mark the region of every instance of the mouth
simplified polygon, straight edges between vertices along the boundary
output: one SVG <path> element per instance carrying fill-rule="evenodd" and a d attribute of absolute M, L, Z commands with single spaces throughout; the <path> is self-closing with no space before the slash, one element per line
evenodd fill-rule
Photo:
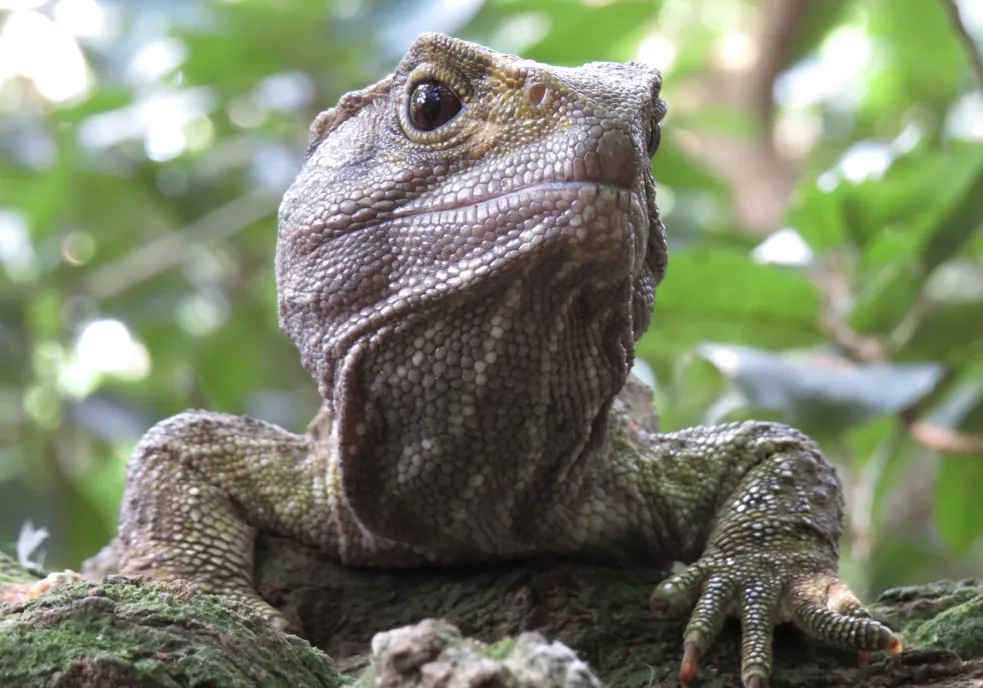
<path fill-rule="evenodd" d="M 496 200 L 501 206 L 502 212 L 518 208 L 514 202 L 531 194 L 541 193 L 548 195 L 566 192 L 578 197 L 584 190 L 594 190 L 598 196 L 607 191 L 617 194 L 624 192 L 631 193 L 633 189 L 617 185 L 591 181 L 546 181 L 505 192 L 468 197 L 464 199 L 448 200 L 425 206 L 419 205 L 401 207 L 390 214 L 391 219 L 404 218 L 486 206 Z"/>
<path fill-rule="evenodd" d="M 471 227 L 466 248 L 462 245 L 453 259 L 445 256 L 433 260 L 441 264 L 440 275 L 420 274 L 418 265 L 410 260 L 393 279 L 400 282 L 385 298 L 400 298 L 402 305 L 391 303 L 378 317 L 353 319 L 335 334 L 336 348 L 340 351 L 368 333 L 378 331 L 392 321 L 404 318 L 408 302 L 403 297 L 405 290 L 428 284 L 425 297 L 413 302 L 418 315 L 424 312 L 424 303 L 433 303 L 470 285 L 474 279 L 483 279 L 493 264 L 500 266 L 503 247 L 519 256 L 549 242 L 551 247 L 540 250 L 543 256 L 554 255 L 552 245 L 571 252 L 573 246 L 579 246 L 579 261 L 594 262 L 619 253 L 626 239 L 623 235 L 630 230 L 629 217 L 632 195 L 641 193 L 637 188 L 594 181 L 549 180 L 499 193 L 469 196 L 465 199 L 446 197 L 442 202 L 429 198 L 415 198 L 411 205 L 392 210 L 348 229 L 326 243 L 391 222 L 402 222 L 400 229 L 407 237 L 433 233 L 438 228 Z M 555 231 L 544 229 L 543 221 L 562 218 L 564 222 L 551 224 Z M 495 227 L 483 226 L 486 219 L 494 220 Z M 418 224 L 406 220 L 416 217 L 425 218 Z M 428 241 L 422 245 L 426 251 L 434 242 Z M 609 221 L 622 214 L 625 221 Z M 594 223 L 601 227 L 597 232 L 590 230 Z M 526 260 L 520 262 L 527 265 L 539 262 Z"/>
<path fill-rule="evenodd" d="M 353 222 L 352 216 L 334 216 L 325 222 L 326 226 L 338 228 L 343 231 L 327 239 L 327 244 L 340 240 L 348 233 L 366 231 L 387 223 L 422 216 L 439 216 L 448 213 L 458 214 L 452 221 L 465 221 L 461 213 L 472 223 L 507 213 L 519 212 L 525 220 L 532 216 L 549 213 L 549 203 L 558 203 L 563 211 L 579 202 L 584 207 L 594 206 L 595 211 L 605 211 L 624 204 L 630 195 L 638 192 L 637 188 L 601 182 L 581 180 L 549 180 L 503 192 L 473 195 L 464 198 L 445 193 L 442 198 L 435 199 L 431 196 L 418 197 L 395 209 L 378 211 Z M 536 199 L 544 199 L 542 207 L 535 204 Z M 362 209 L 354 215 L 360 215 L 369 209 Z"/>

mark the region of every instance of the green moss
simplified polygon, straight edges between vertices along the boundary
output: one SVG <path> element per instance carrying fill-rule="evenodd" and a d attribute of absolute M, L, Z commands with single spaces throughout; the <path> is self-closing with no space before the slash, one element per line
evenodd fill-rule
<path fill-rule="evenodd" d="M 58 685 L 143 686 L 274 686 L 334 688 L 345 683 L 325 655 L 294 636 L 285 635 L 239 604 L 197 592 L 185 585 L 112 578 L 102 585 L 79 583 L 62 586 L 26 603 L 10 606 L 0 612 L 0 684 L 5 687 Z"/>
<path fill-rule="evenodd" d="M 484 653 L 488 658 L 500 661 L 506 659 L 516 646 L 516 639 L 512 637 L 507 637 L 489 645 L 484 649 Z"/>
<path fill-rule="evenodd" d="M 352 688 L 375 688 L 377 673 L 373 666 L 370 666 L 365 669 L 355 682 Z"/>
<path fill-rule="evenodd" d="M 919 625 L 906 639 L 911 646 L 932 646 L 941 647 L 955 652 L 965 659 L 976 659 L 983 658 L 983 593 L 967 601 L 952 607 Z"/>
<path fill-rule="evenodd" d="M 7 583 L 19 583 L 30 582 L 40 579 L 39 575 L 21 566 L 15 561 L 8 556 L 0 552 L 0 584 Z"/>

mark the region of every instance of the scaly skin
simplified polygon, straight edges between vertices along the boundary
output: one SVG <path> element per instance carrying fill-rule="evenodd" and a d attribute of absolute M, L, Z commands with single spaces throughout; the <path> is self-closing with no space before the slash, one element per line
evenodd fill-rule
<path fill-rule="evenodd" d="M 131 458 L 117 546 L 124 572 L 192 580 L 205 589 L 245 599 L 277 620 L 283 620 L 252 588 L 252 551 L 257 529 L 313 544 L 353 567 L 401 567 L 433 562 L 472 562 L 550 553 L 655 566 L 680 560 L 693 565 L 658 586 L 651 603 L 659 613 L 693 612 L 685 634 L 681 681 L 688 683 L 728 613 L 737 612 L 743 623 L 743 681 L 761 687 L 769 681 L 773 624 L 788 619 L 821 640 L 864 651 L 901 648 L 897 638 L 869 614 L 836 574 L 843 501 L 835 472 L 810 439 L 781 424 L 746 422 L 658 435 L 648 420 L 652 400 L 629 375 L 636 341 L 646 329 L 668 255 L 649 160 L 656 150 L 664 107 L 659 72 L 642 65 L 597 63 L 569 69 L 542 65 L 431 33 L 418 38 L 393 75 L 342 100 L 313 123 L 309 158 L 281 205 L 276 266 L 281 322 L 319 386 L 325 406 L 305 437 L 250 419 L 193 410 L 161 423 L 144 438 Z"/>

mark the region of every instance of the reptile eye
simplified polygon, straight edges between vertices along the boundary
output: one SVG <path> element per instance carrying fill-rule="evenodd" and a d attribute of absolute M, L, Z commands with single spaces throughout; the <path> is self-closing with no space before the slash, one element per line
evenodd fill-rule
<path fill-rule="evenodd" d="M 661 128 L 658 124 L 654 124 L 650 129 L 646 143 L 648 156 L 651 158 L 655 155 L 659 147 L 661 140 Z"/>
<path fill-rule="evenodd" d="M 432 131 L 445 124 L 456 116 L 463 109 L 461 100 L 454 90 L 443 84 L 427 80 L 414 86 L 409 99 L 408 112 L 409 120 L 417 130 L 424 132 Z"/>

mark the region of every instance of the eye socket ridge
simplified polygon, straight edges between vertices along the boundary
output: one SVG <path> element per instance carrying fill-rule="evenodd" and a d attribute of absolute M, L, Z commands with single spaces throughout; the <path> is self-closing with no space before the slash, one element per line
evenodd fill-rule
<path fill-rule="evenodd" d="M 436 130 L 456 117 L 463 108 L 463 102 L 461 98 L 453 88 L 439 81 L 432 79 L 427 79 L 414 84 L 410 90 L 410 94 L 407 105 L 407 119 L 414 128 L 421 132 L 430 132 Z"/>

